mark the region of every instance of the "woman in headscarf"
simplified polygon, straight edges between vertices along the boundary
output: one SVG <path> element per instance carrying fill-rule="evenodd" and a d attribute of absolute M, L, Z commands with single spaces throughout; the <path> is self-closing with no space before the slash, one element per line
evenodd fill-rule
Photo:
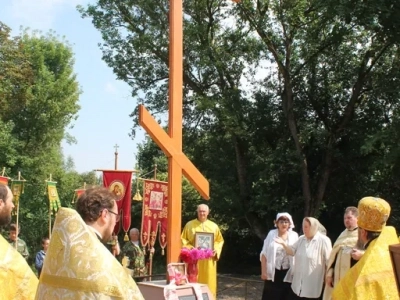
<path fill-rule="evenodd" d="M 285 213 L 278 213 L 274 222 L 276 229 L 271 230 L 268 234 L 264 242 L 264 245 L 260 254 L 261 266 L 261 277 L 264 281 L 264 288 L 262 298 L 262 300 L 274 299 L 277 300 L 286 300 L 290 290 L 290 284 L 292 280 L 293 274 L 292 275 L 294 257 L 288 255 L 283 247 L 275 242 L 275 238 L 279 237 L 289 245 L 293 245 L 298 239 L 298 234 L 291 229 L 295 227 L 294 226 L 291 214 Z"/>
<path fill-rule="evenodd" d="M 304 235 L 300 236 L 297 242 L 293 245 L 289 245 L 284 240 L 279 237 L 275 238 L 275 240 L 278 244 L 282 245 L 287 253 L 294 256 L 296 262 L 293 269 L 293 278 L 291 286 L 292 294 L 289 298 L 294 300 L 298 299 L 302 300 L 309 299 L 318 299 L 321 297 L 324 281 L 324 277 L 326 269 L 326 265 L 329 258 L 332 247 L 331 241 L 326 235 L 326 230 L 317 219 L 310 217 L 303 218 L 302 226 Z"/>

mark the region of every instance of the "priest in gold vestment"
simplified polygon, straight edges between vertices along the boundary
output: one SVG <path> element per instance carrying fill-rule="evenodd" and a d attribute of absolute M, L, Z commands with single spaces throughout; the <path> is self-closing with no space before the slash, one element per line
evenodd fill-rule
<path fill-rule="evenodd" d="M 198 282 L 201 283 L 207 284 L 215 299 L 216 299 L 217 287 L 217 262 L 220 257 L 224 241 L 220 230 L 217 224 L 207 219 L 209 212 L 208 205 L 202 204 L 198 206 L 197 212 L 198 218 L 190 221 L 186 224 L 181 235 L 182 247 L 192 248 L 195 247 L 195 238 L 196 232 L 202 232 L 213 233 L 214 239 L 214 257 L 212 258 L 198 261 Z"/>
<path fill-rule="evenodd" d="M 144 299 L 135 282 L 101 241 L 111 238 L 112 231 L 118 218 L 117 207 L 114 195 L 105 188 L 93 188 L 85 191 L 77 201 L 77 208 L 78 212 L 72 209 L 62 208 L 58 211 L 53 230 L 51 240 L 44 263 L 36 296 L 36 300 L 51 300 L 72 299 L 76 300 L 97 299 L 105 300 L 110 299 L 142 300 Z"/>
<path fill-rule="evenodd" d="M 1 285 L 0 292 L 0 300 L 34 300 L 36 291 L 38 284 L 38 279 L 21 254 L 0 235 L 0 281 Z"/>
<path fill-rule="evenodd" d="M 0 300 L 33 300 L 34 298 L 38 283 L 38 279 L 23 257 L 17 252 L 15 248 L 11 245 L 0 235 Z M 8 186 L 0 183 L 0 226 L 7 225 L 11 220 L 11 212 L 14 207 L 12 193 Z"/>
<path fill-rule="evenodd" d="M 325 283 L 325 287 L 323 296 L 323 300 L 332 300 L 332 295 L 333 287 L 337 285 L 351 267 L 356 263 L 358 259 L 356 260 L 352 258 L 351 253 L 356 246 L 361 246 L 357 244 L 358 238 L 357 222 L 358 214 L 358 209 L 355 207 L 347 207 L 344 214 L 344 223 L 346 228 L 339 236 L 335 242 L 328 261 Z"/>
<path fill-rule="evenodd" d="M 362 198 L 358 205 L 359 214 L 358 223 L 358 230 L 359 240 L 364 244 L 365 252 L 361 259 L 352 267 L 334 288 L 331 299 L 338 300 L 398 300 L 399 296 L 397 288 L 389 251 L 389 245 L 398 243 L 398 238 L 396 234 L 396 230 L 390 226 L 385 226 L 390 213 L 390 205 L 384 200 L 379 198 L 369 197 Z"/>

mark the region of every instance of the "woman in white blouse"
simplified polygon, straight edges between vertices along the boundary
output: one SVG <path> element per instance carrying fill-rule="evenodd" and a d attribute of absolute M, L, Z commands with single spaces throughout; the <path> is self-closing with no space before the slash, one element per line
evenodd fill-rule
<path fill-rule="evenodd" d="M 297 242 L 293 245 L 288 245 L 285 241 L 278 237 L 274 240 L 284 247 L 287 253 L 294 256 L 296 263 L 293 269 L 293 278 L 291 287 L 292 291 L 292 295 L 289 299 L 299 299 L 303 300 L 308 299 L 317 299 L 321 297 L 324 280 L 324 276 L 327 262 L 329 258 L 332 247 L 330 239 L 326 235 L 326 229 L 321 225 L 317 219 L 310 217 L 303 218 L 303 229 L 304 235 L 300 236 Z"/>
<path fill-rule="evenodd" d="M 287 213 L 278 213 L 276 217 L 275 224 L 276 229 L 271 230 L 268 234 L 264 242 L 264 245 L 260 254 L 261 266 L 261 277 L 264 281 L 264 287 L 262 300 L 274 299 L 275 300 L 286 300 L 290 290 L 290 284 L 293 277 L 291 272 L 293 265 L 293 256 L 288 256 L 283 246 L 282 246 L 274 242 L 275 238 L 279 237 L 289 245 L 293 245 L 298 239 L 298 234 L 291 229 L 294 228 L 293 221 L 291 215 Z"/>

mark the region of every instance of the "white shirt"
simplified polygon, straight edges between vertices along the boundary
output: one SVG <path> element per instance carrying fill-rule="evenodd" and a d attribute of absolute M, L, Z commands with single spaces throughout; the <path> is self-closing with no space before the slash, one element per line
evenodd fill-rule
<path fill-rule="evenodd" d="M 304 235 L 300 236 L 298 240 L 294 245 L 290 246 L 294 250 L 296 263 L 294 266 L 293 278 L 291 287 L 294 293 L 298 296 L 308 298 L 318 298 L 321 294 L 323 286 L 326 267 L 332 248 L 330 239 L 321 233 L 317 232 L 313 239 L 309 241 L 307 239 Z"/>
<path fill-rule="evenodd" d="M 275 265 L 275 269 L 282 270 L 288 270 L 291 266 L 290 261 L 290 257 L 286 252 L 282 245 L 277 245 L 280 247 L 277 247 L 276 252 Z"/>
<path fill-rule="evenodd" d="M 276 266 L 276 257 L 277 249 L 282 246 L 275 242 L 274 240 L 278 235 L 278 229 L 272 229 L 268 234 L 265 240 L 264 239 L 264 244 L 262 250 L 260 254 L 260 261 L 263 254 L 266 258 L 267 264 L 267 280 L 271 280 L 274 281 L 274 278 Z M 291 255 L 289 258 L 290 269 L 287 273 L 284 279 L 285 282 L 292 282 L 292 275 L 294 259 Z M 298 239 L 298 234 L 293 231 L 288 231 L 288 238 L 287 245 L 293 245 Z"/>

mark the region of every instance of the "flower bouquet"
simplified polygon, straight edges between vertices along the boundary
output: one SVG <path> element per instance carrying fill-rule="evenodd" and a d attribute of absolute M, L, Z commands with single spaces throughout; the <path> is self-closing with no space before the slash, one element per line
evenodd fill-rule
<path fill-rule="evenodd" d="M 181 250 L 180 257 L 181 261 L 187 263 L 187 270 L 188 278 L 189 282 L 193 283 L 197 283 L 198 271 L 197 264 L 198 260 L 208 259 L 213 257 L 214 255 L 213 251 L 210 249 L 204 249 L 192 248 L 190 249 L 186 248 L 182 248 Z"/>
<path fill-rule="evenodd" d="M 182 248 L 181 250 L 180 257 L 181 261 L 182 261 L 189 264 L 192 263 L 197 263 L 198 260 L 207 259 L 212 258 L 214 255 L 212 250 L 210 249 L 203 249 L 193 248 L 189 249 L 187 248 Z"/>

